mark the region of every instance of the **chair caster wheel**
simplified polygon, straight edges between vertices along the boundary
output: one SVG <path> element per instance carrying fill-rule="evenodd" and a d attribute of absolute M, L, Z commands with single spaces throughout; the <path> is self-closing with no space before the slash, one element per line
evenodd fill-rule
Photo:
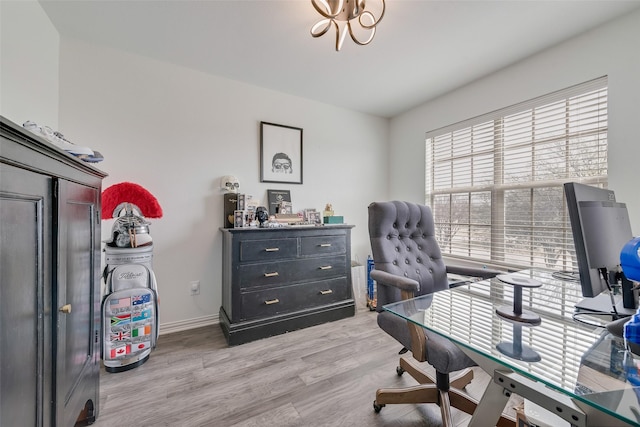
<path fill-rule="evenodd" d="M 402 376 L 402 375 L 405 371 L 402 367 L 398 366 L 396 368 L 396 372 L 398 376 Z"/>
<path fill-rule="evenodd" d="M 379 413 L 384 406 L 385 406 L 384 404 L 380 405 L 375 402 L 377 401 L 374 401 L 373 404 L 373 406 L 375 413 Z"/>

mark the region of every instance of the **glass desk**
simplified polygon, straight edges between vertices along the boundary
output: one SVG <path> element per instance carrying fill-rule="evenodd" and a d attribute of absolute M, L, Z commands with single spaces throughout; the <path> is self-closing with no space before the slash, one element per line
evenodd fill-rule
<path fill-rule="evenodd" d="M 513 274 L 517 276 L 533 278 L 542 282 L 542 287 L 523 290 L 522 308 L 540 315 L 541 324 L 533 326 L 506 320 L 496 314 L 496 308 L 513 306 L 514 287 L 496 279 L 468 284 L 451 289 L 384 306 L 384 309 L 451 340 L 487 373 L 493 378 L 479 403 L 469 425 L 485 427 L 495 425 L 511 393 L 515 393 L 547 409 L 576 426 L 597 426 L 640 425 L 640 388 L 632 386 L 632 382 L 639 385 L 638 376 L 640 358 L 625 350 L 623 340 L 607 333 L 605 329 L 586 325 L 572 320 L 573 306 L 563 302 L 562 282 L 541 271 L 529 270 Z"/>

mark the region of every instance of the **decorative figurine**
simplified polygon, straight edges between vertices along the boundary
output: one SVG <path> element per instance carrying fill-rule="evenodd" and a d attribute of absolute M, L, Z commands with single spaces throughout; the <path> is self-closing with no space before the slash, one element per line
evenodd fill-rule
<path fill-rule="evenodd" d="M 334 212 L 331 203 L 327 203 L 323 212 L 323 217 L 329 217 L 334 215 Z"/>
<path fill-rule="evenodd" d="M 235 176 L 227 175 L 222 177 L 220 182 L 220 186 L 222 190 L 226 190 L 227 193 L 237 193 L 239 190 L 239 185 L 240 185 L 238 180 Z"/>
<path fill-rule="evenodd" d="M 259 227 L 263 227 L 265 222 L 267 222 L 269 218 L 269 214 L 267 209 L 263 206 L 258 206 L 260 207 L 257 207 L 255 212 L 255 216 L 259 223 Z"/>

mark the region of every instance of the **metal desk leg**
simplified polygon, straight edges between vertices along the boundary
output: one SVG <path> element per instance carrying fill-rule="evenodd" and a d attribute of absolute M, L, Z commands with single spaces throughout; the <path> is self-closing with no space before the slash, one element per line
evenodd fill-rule
<path fill-rule="evenodd" d="M 610 427 L 629 426 L 629 424 L 592 406 L 588 405 L 550 388 L 539 382 L 534 381 L 514 372 L 499 369 L 494 371 L 494 382 L 502 386 L 516 394 L 535 403 L 568 422 L 573 427 L 598 427 L 605 426 Z M 631 389 L 627 389 L 628 395 L 629 393 L 635 401 L 636 397 Z"/>
<path fill-rule="evenodd" d="M 572 399 L 563 394 L 514 372 L 508 371 L 505 367 L 466 348 L 458 346 L 468 356 L 482 369 L 493 377 L 493 381 L 489 384 L 478 404 L 468 427 L 481 427 L 492 426 L 496 424 L 511 394 L 514 393 L 539 405 L 569 422 L 572 426 L 583 427 L 601 426 L 616 427 L 629 425 L 622 421 L 593 407 Z M 636 399 L 632 389 L 627 389 L 626 393 L 630 394 L 630 398 Z"/>
<path fill-rule="evenodd" d="M 467 427 L 480 427 L 495 426 L 497 423 L 509 398 L 509 396 L 504 393 L 504 388 L 492 381 L 487 387 Z"/>
<path fill-rule="evenodd" d="M 496 425 L 509 399 L 510 394 L 505 392 L 503 386 L 491 381 L 487 387 L 475 410 L 468 427 L 483 427 Z M 490 375 L 500 366 L 496 363 L 489 359 L 479 355 L 479 354 L 464 347 L 457 346 L 484 371 Z"/>
<path fill-rule="evenodd" d="M 496 369 L 493 374 L 493 381 L 511 392 L 516 394 L 537 404 L 569 422 L 572 426 L 581 427 L 587 427 L 587 418 L 585 413 L 567 396 L 549 388 L 540 383 L 536 382 L 516 373 L 509 371 Z"/>

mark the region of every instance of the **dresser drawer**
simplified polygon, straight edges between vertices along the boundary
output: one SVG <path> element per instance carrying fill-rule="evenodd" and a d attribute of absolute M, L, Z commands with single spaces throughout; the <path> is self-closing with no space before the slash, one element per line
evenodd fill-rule
<path fill-rule="evenodd" d="M 261 261 L 269 261 L 296 257 L 298 252 L 298 240 L 295 238 L 285 238 L 281 239 L 267 239 L 245 240 L 239 242 L 240 250 L 240 262 Z"/>
<path fill-rule="evenodd" d="M 320 236 L 308 237 L 301 239 L 301 255 L 306 256 L 313 256 L 329 254 L 344 254 L 346 250 L 346 236 L 342 235 L 329 235 L 325 236 Z"/>
<path fill-rule="evenodd" d="M 263 287 L 273 287 L 302 282 L 320 280 L 346 275 L 346 261 L 344 256 L 331 256 L 325 257 L 293 260 L 267 263 L 246 264 L 238 267 L 238 277 L 240 289 Z"/>
<path fill-rule="evenodd" d="M 351 298 L 346 277 L 341 277 L 321 282 L 311 282 L 252 292 L 243 293 L 241 297 L 241 316 L 242 320 L 276 315 L 312 307 L 318 307 Z"/>

